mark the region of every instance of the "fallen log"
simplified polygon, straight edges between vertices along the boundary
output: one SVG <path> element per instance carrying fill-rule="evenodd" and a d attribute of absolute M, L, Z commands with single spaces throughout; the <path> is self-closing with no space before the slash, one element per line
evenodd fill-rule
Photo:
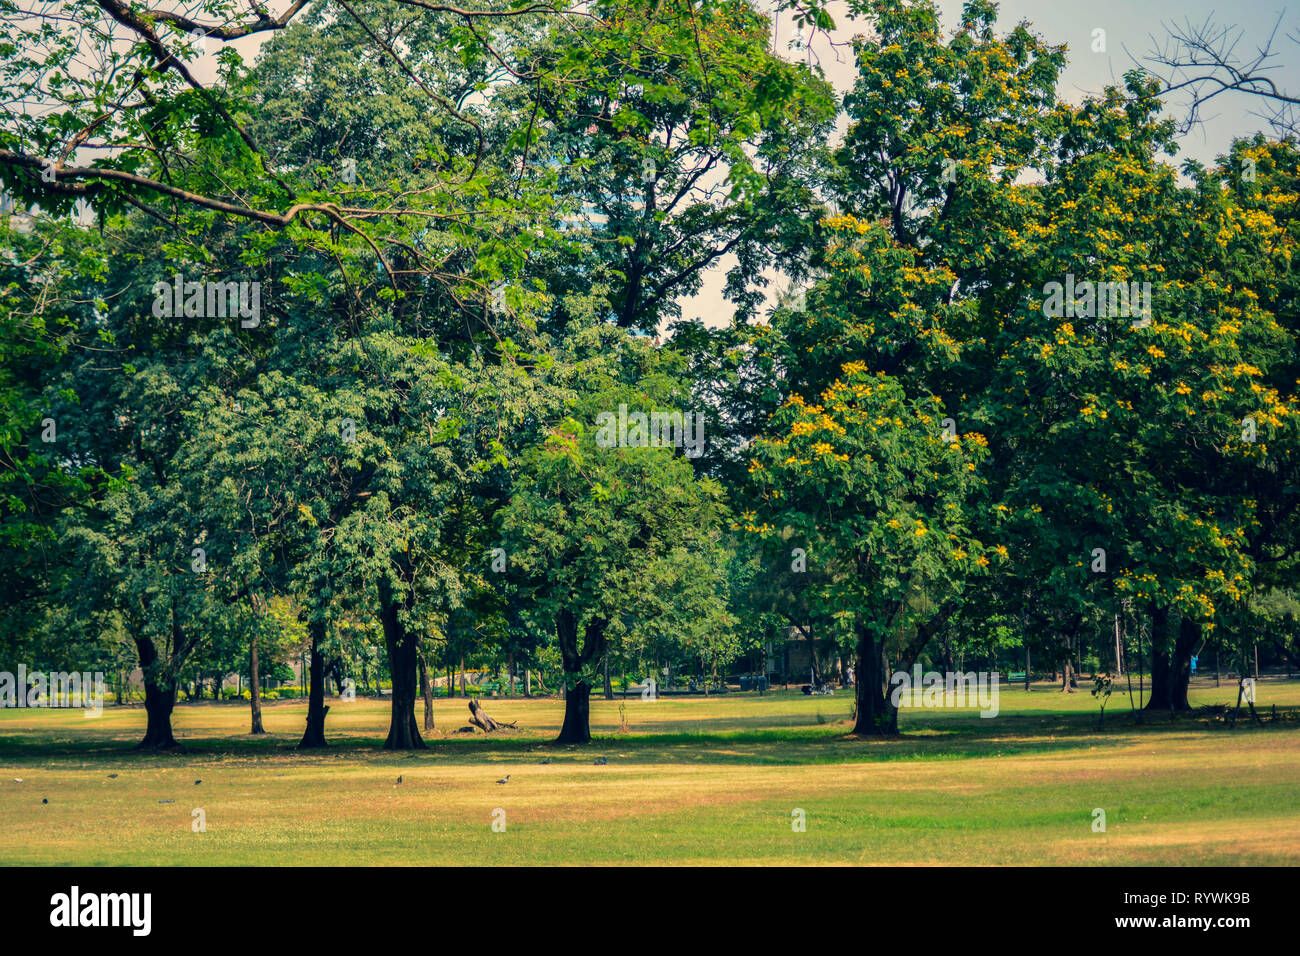
<path fill-rule="evenodd" d="M 516 728 L 517 722 L 501 723 L 490 717 L 482 708 L 477 699 L 470 699 L 468 704 L 471 714 L 470 723 L 488 733 L 506 727 Z"/>

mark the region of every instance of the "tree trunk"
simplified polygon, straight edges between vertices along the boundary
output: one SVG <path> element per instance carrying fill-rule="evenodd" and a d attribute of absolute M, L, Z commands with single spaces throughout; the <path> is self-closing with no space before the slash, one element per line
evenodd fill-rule
<path fill-rule="evenodd" d="M 584 681 L 578 680 L 571 686 L 565 685 L 565 717 L 561 731 L 555 742 L 583 744 L 590 742 L 590 728 L 589 724 L 590 710 L 590 687 Z"/>
<path fill-rule="evenodd" d="M 604 695 L 606 700 L 613 700 L 614 698 L 610 676 L 608 655 L 607 654 L 604 661 L 603 672 Z"/>
<path fill-rule="evenodd" d="M 416 638 L 406 630 L 399 617 L 399 605 L 386 578 L 381 577 L 378 586 L 381 609 L 381 617 L 392 683 L 390 729 L 383 749 L 392 750 L 426 749 L 415 720 L 414 709 L 417 692 L 418 650 Z"/>
<path fill-rule="evenodd" d="M 135 749 L 169 749 L 179 746 L 173 735 L 171 721 L 177 690 L 177 683 L 174 676 L 162 677 L 157 651 L 151 639 L 145 638 L 135 638 L 144 683 L 147 724 L 145 736 Z"/>
<path fill-rule="evenodd" d="M 1067 654 L 1062 663 L 1062 682 L 1061 693 L 1075 693 L 1073 664 L 1067 648 Z"/>
<path fill-rule="evenodd" d="M 1114 617 L 1115 645 L 1115 672 L 1116 676 L 1123 676 L 1124 673 L 1121 654 L 1121 641 L 1119 617 L 1118 612 Z"/>
<path fill-rule="evenodd" d="M 578 647 L 578 620 L 570 610 L 564 608 L 557 616 L 556 625 L 564 672 L 565 702 L 565 716 L 561 731 L 555 742 L 582 744 L 590 742 L 590 687 L 582 676 L 583 666 L 604 652 L 604 640 L 605 622 L 596 619 L 587 625 L 581 652 Z"/>
<path fill-rule="evenodd" d="M 250 734 L 255 735 L 266 734 L 262 722 L 262 708 L 258 648 L 258 635 L 255 631 L 252 637 L 250 648 L 249 668 L 250 676 L 250 700 L 251 722 Z"/>
<path fill-rule="evenodd" d="M 424 655 L 420 654 L 418 660 L 420 686 L 424 704 L 424 717 L 423 728 L 425 732 L 435 731 L 435 725 L 433 699 L 433 690 L 428 668 Z"/>
<path fill-rule="evenodd" d="M 881 649 L 874 633 L 866 623 L 860 620 L 856 623 L 857 637 L 857 662 L 855 674 L 857 711 L 853 734 L 865 736 L 891 736 L 897 734 L 897 710 L 891 702 L 888 688 L 884 686 L 885 677 Z"/>
<path fill-rule="evenodd" d="M 1168 609 L 1160 608 L 1152 612 L 1151 694 L 1145 709 L 1185 713 L 1191 710 L 1188 698 L 1188 690 L 1190 679 L 1190 661 L 1199 628 L 1195 621 L 1185 616 L 1180 620 L 1177 637 L 1170 640 L 1170 615 Z"/>
<path fill-rule="evenodd" d="M 313 618 L 309 624 L 311 636 L 309 690 L 307 723 L 304 734 L 298 745 L 299 749 L 321 748 L 327 746 L 324 731 L 325 718 L 329 708 L 324 705 L 325 674 L 322 647 L 326 637 L 326 622 Z"/>
<path fill-rule="evenodd" d="M 532 698 L 532 670 L 526 667 L 524 675 L 525 698 Z"/>

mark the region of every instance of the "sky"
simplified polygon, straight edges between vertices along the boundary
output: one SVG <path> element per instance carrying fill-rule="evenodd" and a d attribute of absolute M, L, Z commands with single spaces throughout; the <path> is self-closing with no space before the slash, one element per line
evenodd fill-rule
<path fill-rule="evenodd" d="M 1186 0 L 1004 0 L 999 5 L 998 33 L 1008 32 L 1023 20 L 1050 44 L 1067 44 L 1069 62 L 1058 87 L 1058 96 L 1074 104 L 1110 85 L 1121 85 L 1123 74 L 1144 60 L 1168 35 L 1169 27 L 1189 22 L 1198 26 L 1208 19 L 1222 26 L 1235 26 L 1243 34 L 1237 52 L 1247 54 L 1266 42 L 1281 17 L 1273 50 L 1278 53 L 1274 83 L 1293 93 L 1300 89 L 1300 0 L 1240 0 L 1231 4 Z M 1232 94 L 1212 102 L 1203 124 L 1179 140 L 1180 153 L 1170 161 L 1177 164 L 1190 157 L 1210 165 L 1233 138 L 1269 128 L 1252 96 Z M 734 307 L 721 295 L 726 270 L 735 260 L 710 269 L 699 295 L 678 299 L 684 319 L 699 318 L 712 327 L 730 323 Z M 821 42 L 812 45 L 821 67 L 840 95 L 852 87 L 855 71 L 850 51 Z M 839 28 L 833 33 L 837 42 L 869 31 L 864 23 L 850 21 L 844 1 L 828 6 Z M 958 21 L 963 0 L 939 0 L 943 35 L 949 35 Z M 779 49 L 788 57 L 805 57 L 786 48 L 793 34 L 787 14 L 774 25 Z M 1092 52 L 1094 30 L 1105 30 L 1105 52 Z M 769 296 L 784 285 L 779 276 L 770 275 Z M 1171 100 L 1171 114 L 1181 119 L 1185 112 Z"/>

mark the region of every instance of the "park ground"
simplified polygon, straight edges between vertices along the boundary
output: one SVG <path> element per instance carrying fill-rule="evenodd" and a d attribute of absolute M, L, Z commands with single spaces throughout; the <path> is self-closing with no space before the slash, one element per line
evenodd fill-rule
<path fill-rule="evenodd" d="M 849 736 L 850 694 L 810 698 L 796 692 L 593 702 L 590 746 L 551 747 L 564 709 L 560 699 L 485 699 L 491 716 L 519 726 L 491 736 L 455 733 L 468 717 L 465 699 L 439 699 L 428 751 L 392 754 L 379 749 L 387 728 L 387 700 L 333 701 L 326 726 L 332 747 L 314 753 L 294 749 L 306 717 L 301 700 L 265 705 L 266 737 L 249 737 L 246 703 L 180 703 L 174 717 L 183 752 L 147 755 L 129 749 L 144 731 L 144 709 L 110 706 L 95 720 L 78 711 L 0 710 L 0 863 L 180 865 L 788 864 L 1109 865 L 1300 864 L 1300 681 L 1263 680 L 1257 690 L 1263 725 L 1243 716 L 1230 728 L 1236 682 L 1197 681 L 1190 696 L 1196 712 L 1171 721 L 1166 713 L 1135 723 L 1126 696 L 1111 698 L 1103 732 L 1097 731 L 1097 702 L 1086 689 L 1068 696 L 1047 685 L 1002 690 L 999 717 L 983 720 L 974 710 L 904 710 L 899 739 L 859 740 Z M 1105 810 L 1106 832 L 1092 829 L 1096 808 Z M 193 832 L 200 809 L 207 832 Z"/>

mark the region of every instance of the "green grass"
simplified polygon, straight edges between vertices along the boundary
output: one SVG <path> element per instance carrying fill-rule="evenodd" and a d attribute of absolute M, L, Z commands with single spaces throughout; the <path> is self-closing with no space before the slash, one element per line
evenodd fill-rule
<path fill-rule="evenodd" d="M 553 699 L 484 701 L 489 713 L 521 728 L 489 737 L 454 734 L 468 713 L 462 699 L 436 701 L 439 729 L 420 754 L 385 754 L 386 701 L 330 702 L 328 751 L 302 754 L 294 749 L 306 714 L 301 700 L 266 705 L 267 737 L 249 737 L 246 703 L 178 704 L 174 723 L 185 752 L 147 755 L 129 750 L 145 726 L 142 709 L 110 707 L 96 720 L 75 711 L 0 710 L 0 862 L 48 864 L 563 864 L 567 863 L 1270 864 L 1300 863 L 1300 681 L 1261 681 L 1258 696 L 1265 717 L 1277 704 L 1278 720 L 1258 727 L 1244 719 L 1232 730 L 1208 706 L 1235 700 L 1235 685 L 1193 687 L 1194 716 L 1132 721 L 1126 697 L 1112 697 L 1105 733 L 1096 732 L 1096 701 L 1084 690 L 1067 697 L 1044 685 L 1002 692 L 998 718 L 982 719 L 973 711 L 906 710 L 898 740 L 858 740 L 847 736 L 850 696 L 816 697 L 784 692 L 626 702 L 627 733 L 620 731 L 620 701 L 593 700 L 593 744 L 584 748 L 552 748 L 563 704 Z M 1093 808 L 1106 810 L 1107 833 L 1092 833 Z M 206 812 L 207 833 L 191 832 L 193 809 Z M 806 814 L 806 833 L 790 826 L 796 808 Z M 497 809 L 505 811 L 505 833 L 490 828 Z"/>

